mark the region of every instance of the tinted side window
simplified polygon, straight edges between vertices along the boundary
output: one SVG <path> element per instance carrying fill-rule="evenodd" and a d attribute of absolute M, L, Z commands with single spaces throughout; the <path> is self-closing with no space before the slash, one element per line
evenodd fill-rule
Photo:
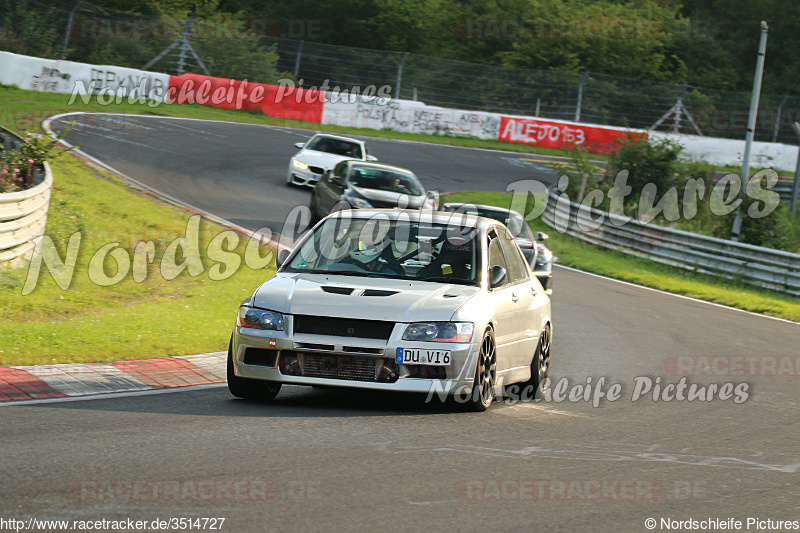
<path fill-rule="evenodd" d="M 334 171 L 334 175 L 344 181 L 346 179 L 348 167 L 346 162 L 341 162 L 335 167 Z"/>
<path fill-rule="evenodd" d="M 500 242 L 507 264 L 509 282 L 514 283 L 525 280 L 528 276 L 528 272 L 524 258 L 516 245 L 512 236 L 504 229 L 502 238 L 496 239 Z"/>
<path fill-rule="evenodd" d="M 489 271 L 494 266 L 499 265 L 508 270 L 501 246 L 501 239 L 492 233 L 490 233 L 489 239 L 490 239 L 488 247 L 488 261 Z M 509 276 L 507 274 L 506 278 L 497 286 L 503 286 L 508 283 Z"/>

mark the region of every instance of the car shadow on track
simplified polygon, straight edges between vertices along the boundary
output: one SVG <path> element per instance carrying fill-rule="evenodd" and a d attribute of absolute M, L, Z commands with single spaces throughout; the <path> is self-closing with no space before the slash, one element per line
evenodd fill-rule
<path fill-rule="evenodd" d="M 341 417 L 408 416 L 461 413 L 462 406 L 450 401 L 444 402 L 435 397 L 426 402 L 426 395 L 378 391 L 292 386 L 285 386 L 273 402 L 256 402 L 232 397 L 226 387 L 212 387 L 182 391 L 178 388 L 166 394 L 138 394 L 122 397 L 95 397 L 82 400 L 49 402 L 27 405 L 19 408 L 56 408 L 61 409 L 184 415 L 240 417 L 285 417 L 290 418 Z"/>

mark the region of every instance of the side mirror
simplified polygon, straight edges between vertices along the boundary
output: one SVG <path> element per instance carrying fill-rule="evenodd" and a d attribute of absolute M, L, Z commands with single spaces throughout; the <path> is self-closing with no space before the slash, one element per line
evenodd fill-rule
<path fill-rule="evenodd" d="M 331 183 L 332 183 L 339 186 L 344 187 L 346 186 L 345 182 L 341 177 L 334 175 L 331 172 L 330 179 Z"/>
<path fill-rule="evenodd" d="M 276 265 L 279 269 L 285 262 L 288 258 L 291 253 L 291 251 L 287 249 L 280 249 L 277 254 L 276 259 Z"/>
<path fill-rule="evenodd" d="M 304 148 L 305 144 L 306 143 L 300 142 L 298 142 L 293 145 L 297 148 L 300 149 Z"/>
<path fill-rule="evenodd" d="M 501 284 L 506 277 L 507 273 L 505 268 L 499 265 L 495 265 L 490 268 L 490 288 L 493 288 Z"/>
<path fill-rule="evenodd" d="M 366 158 L 367 161 L 378 161 L 378 158 L 373 155 L 367 155 Z"/>
<path fill-rule="evenodd" d="M 431 209 L 435 211 L 439 210 L 439 204 L 440 196 L 438 192 L 439 191 L 431 190 L 426 193 L 424 205 L 430 205 Z"/>
<path fill-rule="evenodd" d="M 543 243 L 547 241 L 549 237 L 546 233 L 542 232 L 537 232 L 535 237 L 537 242 Z"/>

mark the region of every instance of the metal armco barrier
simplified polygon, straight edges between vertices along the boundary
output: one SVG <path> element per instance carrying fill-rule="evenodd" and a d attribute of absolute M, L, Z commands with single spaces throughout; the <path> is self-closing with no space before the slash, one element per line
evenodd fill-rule
<path fill-rule="evenodd" d="M 791 183 L 787 185 L 780 185 L 776 186 L 773 190 L 779 194 L 782 203 L 791 204 L 792 198 L 792 189 L 793 185 Z"/>
<path fill-rule="evenodd" d="M 587 243 L 650 259 L 660 263 L 685 269 L 734 279 L 794 296 L 800 296 L 800 255 L 648 224 L 643 224 L 635 220 L 625 222 L 626 218 L 583 207 L 571 202 L 557 201 L 559 194 L 550 190 L 548 201 L 541 219 L 549 226 Z M 596 222 L 602 218 L 602 223 Z"/>
<path fill-rule="evenodd" d="M 50 196 L 53 183 L 53 176 L 49 165 L 44 162 L 45 178 L 41 183 L 27 190 L 9 193 L 0 193 L 0 265 L 12 264 L 30 257 L 35 248 L 33 240 L 43 235 L 45 229 Z M 3 140 L 6 147 L 11 147 L 22 141 L 19 137 L 0 127 L 0 136 Z"/>

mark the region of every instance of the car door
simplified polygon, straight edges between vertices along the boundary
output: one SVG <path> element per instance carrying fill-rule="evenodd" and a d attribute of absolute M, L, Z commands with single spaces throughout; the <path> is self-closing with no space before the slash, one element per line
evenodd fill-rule
<path fill-rule="evenodd" d="M 515 317 L 517 306 L 513 298 L 513 288 L 509 282 L 507 274 L 505 279 L 497 286 L 489 288 L 488 299 L 492 307 L 495 324 L 494 332 L 496 348 L 497 364 L 497 371 L 500 372 L 513 367 L 513 359 L 514 343 L 516 336 L 516 330 Z M 489 274 L 494 266 L 501 266 L 508 271 L 502 248 L 500 235 L 495 227 L 487 231 L 487 266 L 486 279 L 490 280 Z"/>
<path fill-rule="evenodd" d="M 336 165 L 332 171 L 323 177 L 324 183 L 324 187 L 319 191 L 318 202 L 319 207 L 324 210 L 324 214 L 328 214 L 340 200 L 345 188 L 343 184 L 346 179 L 349 167 L 346 161 L 342 161 Z"/>
<path fill-rule="evenodd" d="M 535 352 L 541 318 L 537 313 L 535 303 L 536 291 L 542 289 L 533 280 L 527 263 L 512 235 L 507 229 L 503 227 L 500 231 L 500 242 L 508 268 L 508 274 L 512 300 L 515 306 L 513 322 L 514 328 L 512 343 L 514 347 L 511 357 L 511 367 L 526 367 L 530 365 Z"/>

